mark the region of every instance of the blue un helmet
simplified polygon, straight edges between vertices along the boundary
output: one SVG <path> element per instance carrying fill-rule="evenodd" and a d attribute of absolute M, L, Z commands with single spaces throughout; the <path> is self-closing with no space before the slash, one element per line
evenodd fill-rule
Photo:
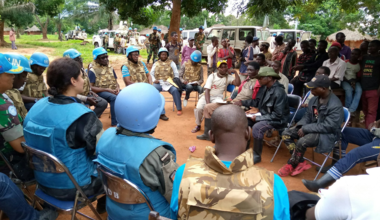
<path fill-rule="evenodd" d="M 115 112 L 116 118 L 120 126 L 128 130 L 135 132 L 140 132 L 140 133 L 149 131 L 153 129 L 157 126 L 161 113 L 165 105 L 165 99 L 158 91 L 155 87 L 149 84 L 145 83 L 135 83 L 124 88 L 118 95 L 115 102 Z"/>
<path fill-rule="evenodd" d="M 198 28 L 204 30 L 205 29 L 204 26 L 201 26 Z"/>
<path fill-rule="evenodd" d="M 146 34 L 146 37 L 149 37 L 150 35 L 151 34 Z"/>
<path fill-rule="evenodd" d="M 197 50 L 193 52 L 190 57 L 192 61 L 196 62 L 197 63 L 201 62 L 202 58 L 202 55 L 200 51 Z"/>
<path fill-rule="evenodd" d="M 67 50 L 63 53 L 63 57 L 68 57 L 72 59 L 74 59 L 82 55 L 81 54 L 81 53 L 75 49 L 69 49 Z"/>
<path fill-rule="evenodd" d="M 129 26 L 129 30 L 132 30 L 131 26 L 130 28 Z"/>
<path fill-rule="evenodd" d="M 153 30 L 157 30 L 159 29 L 155 26 L 154 25 Z"/>
<path fill-rule="evenodd" d="M 126 57 L 128 57 L 130 53 L 135 52 L 139 52 L 139 49 L 137 47 L 133 46 L 129 46 L 127 49 L 126 53 Z"/>
<path fill-rule="evenodd" d="M 49 58 L 44 53 L 36 52 L 35 53 L 34 52 L 30 58 L 30 62 L 29 60 L 31 66 L 33 65 L 37 65 L 47 68 L 49 65 Z"/>
<path fill-rule="evenodd" d="M 161 52 L 167 52 L 168 56 L 169 54 L 168 50 L 164 47 L 163 47 L 159 49 L 158 53 L 158 57 L 159 57 Z"/>
<path fill-rule="evenodd" d="M 1 54 L 0 52 L 0 74 L 6 72 L 4 73 L 13 74 L 19 74 L 23 72 L 24 70 L 24 69 L 21 65 L 21 55 L 13 53 L 9 53 Z"/>
<path fill-rule="evenodd" d="M 93 58 L 94 60 L 97 59 L 98 56 L 103 54 L 107 54 L 107 51 L 102 47 L 97 47 L 99 48 L 95 48 L 92 53 L 93 54 Z"/>
<path fill-rule="evenodd" d="M 183 31 L 183 29 L 181 28 L 178 30 Z"/>
<path fill-rule="evenodd" d="M 161 32 L 161 29 L 158 29 L 158 32 Z"/>

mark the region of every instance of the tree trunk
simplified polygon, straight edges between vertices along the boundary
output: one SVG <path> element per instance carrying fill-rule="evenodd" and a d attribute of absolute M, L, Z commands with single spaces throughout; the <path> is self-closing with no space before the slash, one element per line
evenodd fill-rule
<path fill-rule="evenodd" d="M 17 28 L 16 33 L 16 38 L 18 39 L 22 38 L 20 36 L 20 30 L 21 29 Z"/>
<path fill-rule="evenodd" d="M 108 30 L 112 30 L 113 26 L 113 19 L 112 12 L 109 12 L 108 28 Z"/>
<path fill-rule="evenodd" d="M 47 36 L 47 29 L 49 21 L 49 17 L 47 17 L 47 19 L 45 23 L 46 24 L 42 24 L 42 23 L 37 15 L 35 15 L 36 19 L 40 25 L 42 30 L 43 38 L 44 39 L 48 39 Z"/>
<path fill-rule="evenodd" d="M 170 24 L 170 29 L 168 30 L 169 36 L 168 34 L 169 43 L 171 40 L 171 32 L 177 32 L 178 36 L 180 34 L 179 27 L 180 29 L 181 11 L 181 0 L 172 0 L 173 3 L 172 12 Z"/>
<path fill-rule="evenodd" d="M 61 28 L 62 24 L 60 19 L 57 25 L 58 27 L 58 38 L 61 42 L 63 40 L 61 36 Z"/>
<path fill-rule="evenodd" d="M 2 20 L 0 20 L 0 46 L 4 46 L 7 45 L 7 42 L 5 42 L 4 37 L 4 21 Z"/>

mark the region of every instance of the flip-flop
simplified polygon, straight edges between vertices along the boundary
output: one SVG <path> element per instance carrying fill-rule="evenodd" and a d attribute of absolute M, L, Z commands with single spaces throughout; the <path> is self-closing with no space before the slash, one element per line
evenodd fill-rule
<path fill-rule="evenodd" d="M 201 130 L 201 126 L 197 126 L 193 129 L 192 130 L 192 131 L 190 132 L 195 133 Z"/>

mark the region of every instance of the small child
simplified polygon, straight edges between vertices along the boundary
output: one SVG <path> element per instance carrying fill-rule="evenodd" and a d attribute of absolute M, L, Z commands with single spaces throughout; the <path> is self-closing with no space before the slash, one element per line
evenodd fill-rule
<path fill-rule="evenodd" d="M 361 55 L 361 50 L 356 48 L 357 49 L 352 50 L 351 57 L 349 60 L 346 60 L 346 64 L 347 66 L 344 77 L 344 81 L 342 83 L 342 87 L 345 91 L 345 107 L 349 109 L 349 110 L 352 116 L 354 112 L 355 112 L 359 104 L 362 93 L 362 90 L 361 85 L 357 78 L 357 74 L 360 70 L 359 58 Z"/>

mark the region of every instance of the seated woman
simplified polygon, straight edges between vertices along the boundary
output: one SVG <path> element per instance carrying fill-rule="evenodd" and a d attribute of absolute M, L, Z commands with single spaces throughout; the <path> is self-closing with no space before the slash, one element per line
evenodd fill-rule
<path fill-rule="evenodd" d="M 75 60 L 68 58 L 59 58 L 52 62 L 47 72 L 47 83 L 51 89 L 47 90 L 52 97 L 47 97 L 42 99 L 29 111 L 24 123 L 24 135 L 27 144 L 36 149 L 52 154 L 63 162 L 67 167 L 77 182 L 82 188 L 85 194 L 89 196 L 97 194 L 103 190 L 101 179 L 93 176 L 96 172 L 95 166 L 92 161 L 95 150 L 98 135 L 102 132 L 102 124 L 93 111 L 82 104 L 80 100 L 76 98 L 78 94 L 82 93 L 84 81 L 81 72 L 81 67 Z M 74 200 L 76 193 L 75 187 L 66 174 L 43 173 L 35 171 L 35 177 L 41 190 L 54 197 L 61 200 Z M 105 196 L 98 203 L 97 209 L 99 213 L 105 212 Z"/>

